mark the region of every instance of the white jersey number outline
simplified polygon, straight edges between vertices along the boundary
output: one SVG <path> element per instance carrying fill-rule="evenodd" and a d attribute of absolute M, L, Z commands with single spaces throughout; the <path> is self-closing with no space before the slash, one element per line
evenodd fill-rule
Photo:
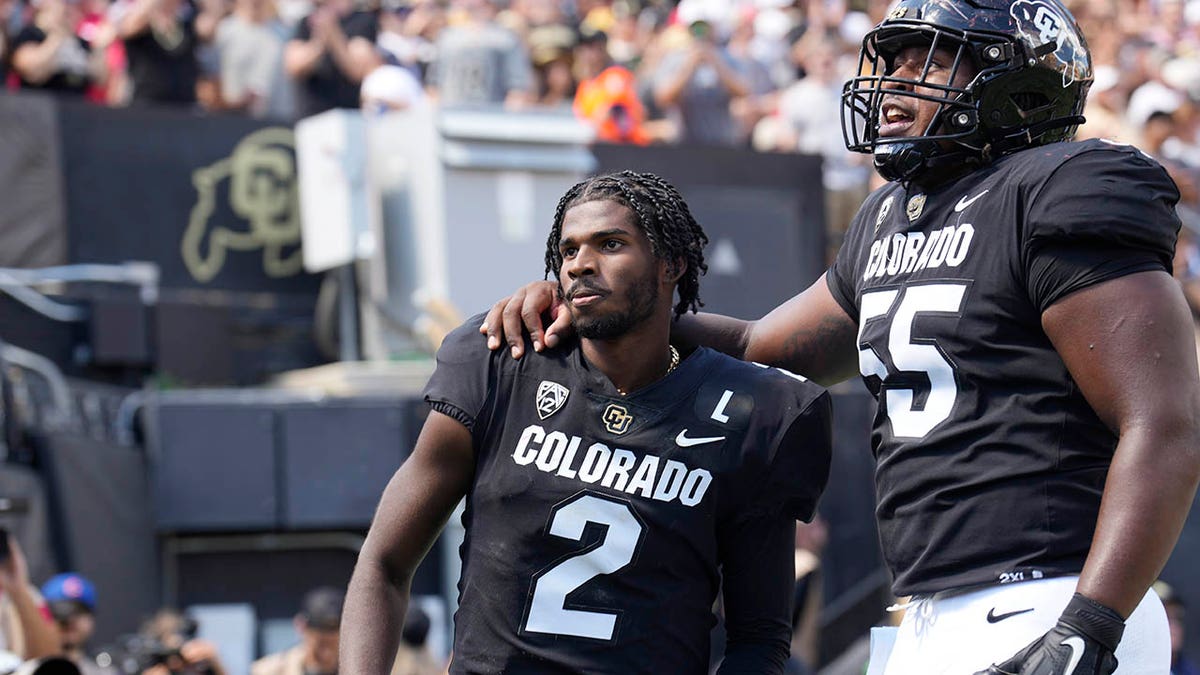
<path fill-rule="evenodd" d="M 586 493 L 554 508 L 548 532 L 552 535 L 581 542 L 588 522 L 608 527 L 598 546 L 566 557 L 535 576 L 523 631 L 579 637 L 601 640 L 613 640 L 619 612 L 566 609 L 565 604 L 568 595 L 597 576 L 614 573 L 632 563 L 643 539 L 645 528 L 629 504 Z"/>
<path fill-rule="evenodd" d="M 923 372 L 930 381 L 930 390 L 922 410 L 914 409 L 916 390 L 912 388 L 882 387 L 879 394 L 884 400 L 894 437 L 922 438 L 951 415 L 959 391 L 953 366 L 934 340 L 927 338 L 913 338 L 912 331 L 914 322 L 918 315 L 928 313 L 959 314 L 967 288 L 966 284 L 942 283 L 866 292 L 861 297 L 858 336 L 860 373 L 865 377 L 876 376 L 885 384 L 893 372 Z M 887 367 L 871 344 L 863 340 L 863 331 L 868 321 L 889 315 L 895 307 L 896 311 L 888 332 L 888 343 L 893 369 Z"/>

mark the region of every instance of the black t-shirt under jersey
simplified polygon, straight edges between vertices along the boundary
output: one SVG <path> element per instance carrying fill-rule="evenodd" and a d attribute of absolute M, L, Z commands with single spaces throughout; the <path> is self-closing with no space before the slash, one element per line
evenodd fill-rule
<path fill-rule="evenodd" d="M 739 588 L 725 597 L 731 652 L 740 644 L 761 644 L 774 656 L 753 672 L 781 672 L 789 649 L 794 519 L 810 519 L 826 481 L 830 459 L 830 402 L 824 390 L 791 374 L 738 361 L 706 349 L 696 350 L 664 379 L 624 397 L 584 359 L 576 341 L 514 361 L 504 350 L 489 352 L 477 331 L 481 315 L 449 335 L 438 353 L 438 366 L 424 394 L 433 409 L 458 419 L 473 433 L 476 469 L 463 519 L 466 530 L 452 673 L 707 673 L 710 630 L 715 621 L 711 609 L 723 576 L 726 588 Z"/>
<path fill-rule="evenodd" d="M 833 296 L 859 325 L 860 370 L 878 402 L 873 428 L 879 532 L 897 596 L 1079 572 L 1089 549 L 1116 437 L 1091 410 L 1041 326 L 1041 312 L 1066 295 L 1108 279 L 1148 270 L 1169 270 L 1179 224 L 1173 209 L 1179 193 L 1162 167 L 1137 149 L 1099 141 L 1054 144 L 1019 152 L 928 194 L 891 184 L 872 194 L 861 208 L 826 279 Z"/>

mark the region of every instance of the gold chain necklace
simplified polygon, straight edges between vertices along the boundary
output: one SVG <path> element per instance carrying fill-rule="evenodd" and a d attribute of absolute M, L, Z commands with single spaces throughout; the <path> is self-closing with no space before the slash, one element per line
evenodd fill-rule
<path fill-rule="evenodd" d="M 677 349 L 673 345 L 669 345 L 670 361 L 667 369 L 663 376 L 664 378 L 668 375 L 679 365 L 680 359 L 680 355 Z M 616 389 L 619 395 L 626 396 L 627 394 L 624 390 L 618 387 Z"/>

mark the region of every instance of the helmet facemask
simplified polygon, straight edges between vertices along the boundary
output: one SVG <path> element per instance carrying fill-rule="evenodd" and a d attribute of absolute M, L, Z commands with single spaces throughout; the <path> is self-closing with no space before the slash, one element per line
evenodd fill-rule
<path fill-rule="evenodd" d="M 863 39 L 858 74 L 843 89 L 843 135 L 848 150 L 874 154 L 876 168 L 889 180 L 930 182 L 966 171 L 1013 151 L 1071 138 L 1078 123 L 1092 75 L 1087 45 L 1068 11 L 1055 0 L 901 0 L 886 20 Z M 912 107 L 931 101 L 937 104 L 936 114 L 918 136 L 882 136 L 879 129 L 887 100 L 902 101 Z M 905 49 L 917 46 L 928 50 L 924 69 L 915 77 L 910 59 L 905 78 L 894 76 L 896 56 Z M 938 49 L 952 58 L 947 83 L 929 82 L 930 64 Z M 974 77 L 962 75 L 969 68 Z"/>
<path fill-rule="evenodd" d="M 952 156 L 957 162 L 981 152 L 978 105 L 973 88 L 982 74 L 970 43 L 960 35 L 924 23 L 901 24 L 897 22 L 875 29 L 864 38 L 859 63 L 859 75 L 845 84 L 843 91 L 843 132 L 846 145 L 852 151 L 874 154 L 876 167 L 886 179 L 907 181 L 927 169 L 935 158 Z M 886 99 L 904 101 L 914 109 L 924 100 L 938 104 L 936 112 L 920 136 L 880 136 Z M 895 59 L 905 49 L 914 45 L 928 50 L 920 74 L 913 78 L 895 76 Z M 934 57 L 940 49 L 950 56 L 948 75 L 944 83 L 929 80 Z M 969 78 L 962 82 L 964 71 Z"/>

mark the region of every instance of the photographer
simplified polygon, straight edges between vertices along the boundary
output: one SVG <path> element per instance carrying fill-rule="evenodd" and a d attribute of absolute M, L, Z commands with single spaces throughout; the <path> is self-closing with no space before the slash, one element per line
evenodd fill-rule
<path fill-rule="evenodd" d="M 732 100 L 752 94 L 746 74 L 740 71 L 741 65 L 721 46 L 718 33 L 724 25 L 724 14 L 696 0 L 686 0 L 680 3 L 677 13 L 677 22 L 687 28 L 687 36 L 678 47 L 665 55 L 654 76 L 654 98 L 659 107 L 675 116 L 681 124 L 681 141 L 685 143 L 732 146 L 738 142 L 738 130 L 730 108 Z"/>
<path fill-rule="evenodd" d="M 174 610 L 162 609 L 143 625 L 140 635 L 142 642 L 139 650 L 140 675 L 226 675 L 226 671 L 220 662 L 216 646 L 212 643 L 195 637 L 197 628 L 195 621 Z"/>

